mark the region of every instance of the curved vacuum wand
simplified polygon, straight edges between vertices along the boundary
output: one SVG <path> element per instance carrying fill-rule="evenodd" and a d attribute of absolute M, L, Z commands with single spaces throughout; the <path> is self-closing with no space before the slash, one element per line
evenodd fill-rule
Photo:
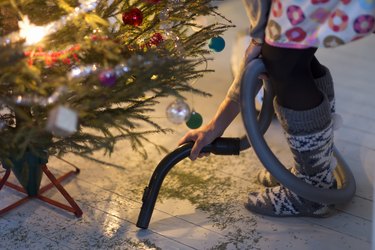
<path fill-rule="evenodd" d="M 185 158 L 189 156 L 192 148 L 195 142 L 189 142 L 182 145 L 172 152 L 163 158 L 156 168 L 150 180 L 149 185 L 145 188 L 142 200 L 142 205 L 140 213 L 138 219 L 136 226 L 143 229 L 147 229 L 153 212 L 157 197 L 163 181 L 170 170 L 178 163 Z M 241 140 L 238 138 L 218 138 L 211 143 L 203 148 L 201 152 L 208 153 L 212 153 L 218 155 L 239 155 L 240 151 L 240 144 Z"/>

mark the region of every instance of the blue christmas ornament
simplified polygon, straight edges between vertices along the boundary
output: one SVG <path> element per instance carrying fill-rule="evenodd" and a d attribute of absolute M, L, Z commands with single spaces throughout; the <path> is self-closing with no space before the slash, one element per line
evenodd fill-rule
<path fill-rule="evenodd" d="M 222 37 L 218 36 L 219 37 L 213 37 L 210 41 L 208 45 L 210 49 L 211 49 L 216 52 L 221 52 L 225 47 L 225 41 Z"/>

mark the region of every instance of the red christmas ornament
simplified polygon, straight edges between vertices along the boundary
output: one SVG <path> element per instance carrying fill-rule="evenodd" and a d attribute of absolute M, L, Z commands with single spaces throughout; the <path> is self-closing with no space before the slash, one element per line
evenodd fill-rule
<path fill-rule="evenodd" d="M 151 45 L 158 46 L 163 40 L 163 38 L 161 34 L 160 33 L 156 33 L 154 34 L 153 34 L 149 41 Z"/>
<path fill-rule="evenodd" d="M 123 13 L 122 16 L 123 23 L 126 25 L 139 26 L 142 24 L 143 20 L 143 13 L 137 8 L 133 8 Z"/>

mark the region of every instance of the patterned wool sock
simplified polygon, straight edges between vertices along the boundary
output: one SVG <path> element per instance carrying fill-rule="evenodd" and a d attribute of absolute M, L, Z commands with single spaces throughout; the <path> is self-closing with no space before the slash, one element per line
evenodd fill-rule
<path fill-rule="evenodd" d="M 322 93 L 326 95 L 330 104 L 330 109 L 332 114 L 336 113 L 335 112 L 335 100 L 334 85 L 332 76 L 329 69 L 326 67 L 322 65 L 323 66 L 326 73 L 325 75 L 319 78 L 315 78 L 314 81 L 316 86 Z"/>
<path fill-rule="evenodd" d="M 332 76 L 329 69 L 326 66 L 322 65 L 326 73 L 324 76 L 313 79 L 317 87 L 323 94 L 327 96 L 330 105 L 330 109 L 333 119 L 334 129 L 338 128 L 342 122 L 342 120 L 340 116 L 336 114 L 335 109 L 335 104 L 334 85 Z M 268 171 L 268 170 L 264 168 L 258 171 L 257 178 L 258 182 L 266 187 L 272 187 L 276 186 L 280 184 Z M 293 168 L 289 168 L 290 171 L 295 174 L 293 171 Z"/>
<path fill-rule="evenodd" d="M 342 125 L 343 121 L 342 122 L 342 117 L 338 114 L 336 112 L 336 105 L 335 100 L 334 85 L 332 76 L 329 69 L 323 65 L 322 66 L 324 67 L 326 74 L 323 76 L 319 78 L 314 79 L 315 83 L 317 87 L 322 93 L 326 95 L 329 101 L 333 122 L 334 130 L 335 130 L 339 129 Z"/>
<path fill-rule="evenodd" d="M 295 175 L 305 182 L 320 188 L 332 188 L 334 182 L 332 162 L 333 152 L 333 133 L 329 103 L 326 97 L 323 102 L 314 109 L 303 111 L 296 111 L 284 108 L 278 105 L 275 99 L 274 103 L 276 114 L 286 134 L 287 140 L 295 160 Z M 267 188 L 264 192 L 255 192 L 249 194 L 248 201 L 245 206 L 251 211 L 265 215 L 281 217 L 290 216 L 324 217 L 330 214 L 330 206 L 306 200 L 283 186 L 282 185 L 271 188 Z"/>

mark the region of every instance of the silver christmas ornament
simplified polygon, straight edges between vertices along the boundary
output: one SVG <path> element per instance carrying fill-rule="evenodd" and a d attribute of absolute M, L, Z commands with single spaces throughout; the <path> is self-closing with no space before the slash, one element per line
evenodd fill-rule
<path fill-rule="evenodd" d="M 50 111 L 47 123 L 46 130 L 52 133 L 53 135 L 61 137 L 67 137 L 77 132 L 78 124 L 78 116 L 77 112 L 69 108 L 59 105 Z"/>
<path fill-rule="evenodd" d="M 185 122 L 190 118 L 191 112 L 189 105 L 185 103 L 182 99 L 177 99 L 177 100 L 173 102 L 167 107 L 166 112 L 167 117 L 169 121 L 175 124 L 180 124 Z"/>

